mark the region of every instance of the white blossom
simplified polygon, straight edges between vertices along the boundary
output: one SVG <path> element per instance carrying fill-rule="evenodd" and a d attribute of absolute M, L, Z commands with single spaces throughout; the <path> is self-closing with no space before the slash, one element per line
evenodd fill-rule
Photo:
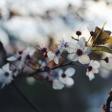
<path fill-rule="evenodd" d="M 73 61 L 78 61 L 82 64 L 88 64 L 90 61 L 90 59 L 88 55 L 89 50 L 88 49 L 86 46 L 86 43 L 85 38 L 81 37 L 83 38 L 80 38 L 78 42 L 74 42 L 74 44 L 71 44 L 69 49 L 68 50 L 69 56 L 68 54 L 68 59 L 72 60 Z"/>
<path fill-rule="evenodd" d="M 106 57 L 100 61 L 101 67 L 103 67 L 103 68 L 108 70 L 108 71 L 112 70 L 112 56 L 108 56 L 110 57 Z"/>
<path fill-rule="evenodd" d="M 28 56 L 29 58 L 32 57 L 35 51 L 35 49 L 31 47 L 28 47 L 28 48 L 22 51 L 17 52 L 17 54 L 6 59 L 10 62 L 13 62 L 15 65 L 17 70 L 21 71 L 22 70 L 25 65 L 26 67 L 26 63 L 24 63 L 28 60 Z"/>
<path fill-rule="evenodd" d="M 2 88 L 6 85 L 7 85 L 12 82 L 13 78 L 13 74 L 11 70 L 10 69 L 10 65 L 8 64 L 4 65 L 0 70 L 0 78 L 1 88 Z"/>
<path fill-rule="evenodd" d="M 48 58 L 49 61 L 53 61 L 57 64 L 59 64 L 59 61 L 61 56 L 61 52 L 58 48 L 55 53 L 51 51 L 50 50 L 47 54 Z"/>
<path fill-rule="evenodd" d="M 89 80 L 92 80 L 96 77 L 93 75 L 99 73 L 100 63 L 98 61 L 92 60 L 91 60 L 88 66 L 86 74 L 89 78 Z"/>
<path fill-rule="evenodd" d="M 57 75 L 58 75 L 55 79 L 54 77 L 53 84 L 53 88 L 56 89 L 62 89 L 65 87 L 63 86 L 71 87 L 74 83 L 74 79 L 73 81 L 72 77 L 75 73 L 75 69 L 73 68 L 68 68 L 68 69 L 64 71 L 60 69 L 61 70 L 59 70 Z"/>

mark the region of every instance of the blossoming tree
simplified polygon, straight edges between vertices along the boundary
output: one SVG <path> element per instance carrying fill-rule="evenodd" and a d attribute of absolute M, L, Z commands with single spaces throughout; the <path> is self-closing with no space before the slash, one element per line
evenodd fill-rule
<path fill-rule="evenodd" d="M 112 57 L 111 55 L 112 51 L 111 47 L 112 43 L 112 39 L 110 35 L 112 33 L 109 31 L 105 31 L 103 27 L 101 29 L 97 27 L 96 27 L 95 31 L 91 31 L 89 39 L 86 42 L 86 37 L 83 37 L 82 32 L 78 31 L 76 31 L 76 37 L 72 37 L 72 41 L 68 41 L 62 40 L 58 43 L 55 43 L 51 40 L 49 46 L 43 47 L 39 46 L 31 47 L 21 50 L 11 56 L 8 57 L 2 44 L 1 42 L 1 45 L 3 52 L 2 51 L 4 62 L 0 69 L 0 80 L 1 88 L 5 87 L 5 86 L 10 84 L 11 82 L 14 83 L 17 77 L 23 78 L 24 77 L 32 77 L 36 79 L 36 80 L 40 80 L 41 79 L 46 80 L 51 84 L 53 89 L 57 90 L 61 90 L 65 87 L 71 87 L 74 83 L 73 76 L 75 76 L 76 70 L 74 67 L 74 65 L 80 64 L 84 67 L 86 71 L 86 75 L 88 78 L 88 80 L 92 81 L 99 72 L 105 69 L 108 73 L 112 70 Z"/>

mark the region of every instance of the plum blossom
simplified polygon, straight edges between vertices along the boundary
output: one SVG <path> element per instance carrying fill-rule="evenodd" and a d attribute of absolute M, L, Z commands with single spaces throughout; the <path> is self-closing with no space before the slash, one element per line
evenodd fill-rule
<path fill-rule="evenodd" d="M 56 63 L 54 64 L 59 64 L 59 61 L 61 56 L 61 52 L 58 48 L 55 52 L 55 53 L 51 51 L 50 50 L 47 54 L 49 62 L 50 61 L 54 61 Z"/>
<path fill-rule="evenodd" d="M 60 44 L 58 46 L 58 50 L 59 48 L 61 52 L 62 52 L 68 48 L 69 46 L 69 42 L 68 42 L 64 40 L 60 41 Z"/>
<path fill-rule="evenodd" d="M 61 43 L 58 45 L 56 50 L 54 51 L 56 52 L 48 51 L 47 56 L 48 56 L 48 60 L 51 61 L 53 60 L 55 63 L 55 64 L 59 64 L 59 61 L 61 57 L 62 52 L 68 48 L 69 44 L 69 43 L 63 40 L 59 42 Z"/>
<path fill-rule="evenodd" d="M 29 60 L 31 60 L 31 58 L 35 52 L 35 49 L 30 47 L 28 47 L 28 48 L 22 51 L 17 52 L 17 54 L 6 59 L 8 60 L 8 61 L 13 63 L 16 67 L 16 69 L 20 71 L 26 66 L 26 62 Z"/>
<path fill-rule="evenodd" d="M 89 80 L 92 80 L 96 77 L 93 75 L 99 73 L 100 63 L 99 62 L 95 60 L 91 60 L 87 68 L 87 70 L 86 74 L 89 78 Z"/>
<path fill-rule="evenodd" d="M 63 86 L 71 87 L 74 83 L 74 79 L 73 81 L 72 77 L 75 73 L 75 69 L 70 67 L 71 68 L 68 68 L 64 71 L 61 69 L 56 72 L 55 72 L 53 76 L 54 76 L 53 83 L 53 88 L 57 90 L 63 89 L 65 87 Z"/>
<path fill-rule="evenodd" d="M 108 70 L 112 70 L 112 56 L 108 56 L 110 57 L 106 57 L 100 61 L 101 65 L 101 67 L 102 67 Z"/>
<path fill-rule="evenodd" d="M 108 78 L 112 70 L 112 56 L 105 56 L 100 62 L 101 67 L 100 68 L 100 73 L 101 77 L 106 78 Z"/>
<path fill-rule="evenodd" d="M 0 70 L 0 78 L 1 88 L 2 88 L 6 85 L 7 85 L 12 82 L 13 78 L 13 73 L 10 69 L 10 67 L 9 63 L 5 64 Z"/>
<path fill-rule="evenodd" d="M 74 61 L 78 61 L 82 64 L 88 64 L 90 62 L 90 58 L 89 58 L 88 54 L 90 50 L 86 47 L 86 43 L 85 38 L 81 37 L 83 38 L 78 39 L 80 40 L 71 44 L 69 49 L 68 50 L 69 56 L 68 54 L 68 59 Z"/>

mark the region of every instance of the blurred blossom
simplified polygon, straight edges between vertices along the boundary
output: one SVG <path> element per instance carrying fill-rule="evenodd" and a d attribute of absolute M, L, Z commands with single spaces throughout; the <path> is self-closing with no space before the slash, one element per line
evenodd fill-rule
<path fill-rule="evenodd" d="M 10 65 L 8 64 L 4 65 L 0 70 L 0 78 L 1 88 L 2 88 L 6 85 L 7 85 L 12 82 L 13 78 L 13 73 L 10 69 Z"/>
<path fill-rule="evenodd" d="M 30 85 L 34 85 L 36 81 L 33 77 L 29 77 L 27 78 L 26 79 L 27 83 Z"/>

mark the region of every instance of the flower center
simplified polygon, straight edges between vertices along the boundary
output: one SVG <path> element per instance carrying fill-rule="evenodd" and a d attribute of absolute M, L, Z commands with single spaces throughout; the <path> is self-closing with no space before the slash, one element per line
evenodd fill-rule
<path fill-rule="evenodd" d="M 76 31 L 76 35 L 79 36 L 81 35 L 81 31 Z"/>
<path fill-rule="evenodd" d="M 88 66 L 88 70 L 89 72 L 92 71 L 93 67 L 92 69 L 92 66 Z"/>
<path fill-rule="evenodd" d="M 109 58 L 107 57 L 103 60 L 107 63 L 109 63 Z"/>
<path fill-rule="evenodd" d="M 19 51 L 19 53 L 18 51 L 19 55 L 22 55 L 23 51 Z"/>
<path fill-rule="evenodd" d="M 30 60 L 31 58 L 29 54 L 28 56 L 27 54 L 26 59 Z"/>
<path fill-rule="evenodd" d="M 7 72 L 6 71 L 4 75 L 7 77 L 9 76 L 9 73 Z"/>
<path fill-rule="evenodd" d="M 57 57 L 60 53 L 60 51 L 58 49 L 55 54 L 56 54 Z"/>
<path fill-rule="evenodd" d="M 45 57 L 47 57 L 47 48 L 42 48 L 41 51 L 42 55 Z"/>
<path fill-rule="evenodd" d="M 79 57 L 80 56 L 83 54 L 83 51 L 80 49 L 78 49 L 76 53 Z"/>
<path fill-rule="evenodd" d="M 19 62 L 22 58 L 21 55 L 20 57 L 18 57 Z"/>
<path fill-rule="evenodd" d="M 65 78 L 67 76 L 64 74 L 62 74 L 62 77 Z"/>
<path fill-rule="evenodd" d="M 64 44 L 65 49 L 66 48 L 69 46 L 67 42 Z"/>
<path fill-rule="evenodd" d="M 47 48 L 42 48 L 41 51 L 43 53 L 47 52 Z"/>

